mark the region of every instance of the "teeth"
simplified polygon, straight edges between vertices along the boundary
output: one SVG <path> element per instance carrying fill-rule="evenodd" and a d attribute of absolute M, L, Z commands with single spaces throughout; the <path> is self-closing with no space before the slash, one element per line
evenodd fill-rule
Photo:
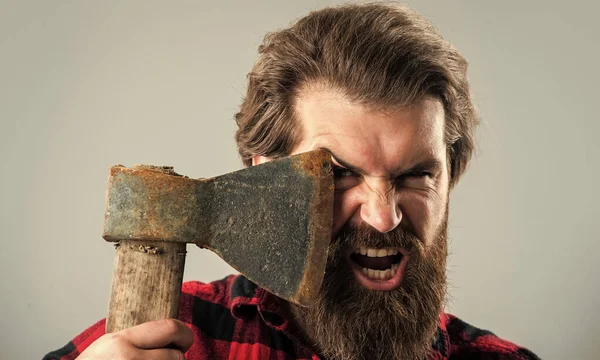
<path fill-rule="evenodd" d="M 381 280 L 381 276 L 380 275 L 382 272 L 378 270 L 374 270 L 374 274 L 373 278 L 377 280 Z"/>
<path fill-rule="evenodd" d="M 382 270 L 378 270 L 367 268 L 361 268 L 362 274 L 372 280 L 389 280 L 395 276 L 399 268 L 399 264 L 393 264 L 390 269 Z M 356 250 L 355 249 L 355 253 L 372 257 L 378 257 L 393 256 L 398 254 L 400 252 L 396 249 L 392 249 L 388 248 L 383 249 L 369 248 L 360 248 Z"/>
<path fill-rule="evenodd" d="M 400 252 L 396 249 L 388 248 L 381 249 L 371 248 L 361 248 L 355 251 L 355 253 L 357 253 L 371 257 L 378 257 L 393 256 L 399 253 Z"/>
<path fill-rule="evenodd" d="M 398 270 L 399 266 L 399 264 L 394 264 L 391 268 L 384 270 L 378 270 L 366 268 L 362 268 L 361 270 L 364 275 L 373 280 L 388 280 L 394 277 L 396 274 Z"/>
<path fill-rule="evenodd" d="M 392 273 L 391 269 L 388 269 L 382 272 L 384 273 L 383 277 L 385 279 L 391 279 L 392 277 Z"/>
<path fill-rule="evenodd" d="M 383 271 L 379 270 L 370 269 L 366 268 L 362 268 L 362 273 L 369 278 L 373 280 L 388 280 L 394 277 L 396 274 L 398 267 L 399 266 L 394 266 L 391 268 Z"/>

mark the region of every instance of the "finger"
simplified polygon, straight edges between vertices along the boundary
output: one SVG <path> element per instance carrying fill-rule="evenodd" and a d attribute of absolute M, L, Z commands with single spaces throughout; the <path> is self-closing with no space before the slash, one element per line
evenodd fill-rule
<path fill-rule="evenodd" d="M 183 352 L 177 349 L 166 349 L 157 349 L 143 350 L 142 354 L 143 356 L 139 359 L 150 360 L 185 360 L 185 356 Z"/>
<path fill-rule="evenodd" d="M 193 342 L 193 335 L 190 329 L 181 321 L 174 319 L 164 319 L 144 323 L 127 329 L 122 330 L 122 335 L 134 346 L 141 349 L 155 349 L 164 348 L 168 346 L 172 346 L 184 352 L 187 351 Z"/>

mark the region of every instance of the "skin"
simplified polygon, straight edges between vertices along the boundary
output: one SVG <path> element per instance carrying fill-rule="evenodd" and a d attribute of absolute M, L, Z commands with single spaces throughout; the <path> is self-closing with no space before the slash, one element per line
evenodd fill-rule
<path fill-rule="evenodd" d="M 77 359 L 82 360 L 128 360 L 137 359 L 160 360 L 185 360 L 184 354 L 191 346 L 193 342 L 193 333 L 183 322 L 173 319 L 160 320 L 147 322 L 121 331 L 102 336 L 86 349 Z"/>
<path fill-rule="evenodd" d="M 332 238 L 336 237 L 344 226 L 365 223 L 383 233 L 393 230 L 402 222 L 412 229 L 426 248 L 432 244 L 444 218 L 448 200 L 449 174 L 444 135 L 444 110 L 441 102 L 429 96 L 408 109 L 376 110 L 348 100 L 342 93 L 326 88 L 311 88 L 301 93 L 296 104 L 296 112 L 303 128 L 303 139 L 293 150 L 292 155 L 320 148 L 331 150 L 335 166 L 336 185 Z M 272 160 L 263 156 L 254 156 L 253 166 Z"/>

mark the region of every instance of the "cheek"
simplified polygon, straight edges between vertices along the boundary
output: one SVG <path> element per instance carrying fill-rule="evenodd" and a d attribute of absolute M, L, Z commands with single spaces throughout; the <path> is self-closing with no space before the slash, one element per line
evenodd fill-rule
<path fill-rule="evenodd" d="M 334 196 L 333 222 L 332 231 L 332 238 L 335 238 L 343 227 L 350 222 L 355 220 L 354 218 L 357 213 L 360 206 L 360 203 L 353 188 L 342 192 L 336 192 Z"/>
<path fill-rule="evenodd" d="M 426 197 L 422 195 L 412 194 L 401 195 L 400 206 L 404 220 L 408 223 L 425 246 L 429 246 L 435 239 L 439 231 L 439 228 L 443 222 L 446 211 L 446 198 L 438 196 L 434 196 Z"/>

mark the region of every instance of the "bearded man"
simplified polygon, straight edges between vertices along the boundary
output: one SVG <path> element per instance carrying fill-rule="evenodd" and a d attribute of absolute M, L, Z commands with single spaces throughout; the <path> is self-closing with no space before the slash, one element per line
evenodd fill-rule
<path fill-rule="evenodd" d="M 183 287 L 179 319 L 150 322 L 106 336 L 102 320 L 61 349 L 47 355 L 47 359 L 183 359 L 213 359 L 537 359 L 533 353 L 443 312 L 446 287 L 447 230 L 449 193 L 464 172 L 471 157 L 478 118 L 472 102 L 466 73 L 467 63 L 457 49 L 443 39 L 425 19 L 405 7 L 389 4 L 363 4 L 327 8 L 311 13 L 288 28 L 268 35 L 259 49 L 260 57 L 249 75 L 247 94 L 235 118 L 238 126 L 236 140 L 245 166 L 256 165 L 280 157 L 318 149 L 328 149 L 335 165 L 335 191 L 333 233 L 324 283 L 315 305 L 306 309 L 280 300 L 240 275 L 207 284 L 187 282 Z"/>

